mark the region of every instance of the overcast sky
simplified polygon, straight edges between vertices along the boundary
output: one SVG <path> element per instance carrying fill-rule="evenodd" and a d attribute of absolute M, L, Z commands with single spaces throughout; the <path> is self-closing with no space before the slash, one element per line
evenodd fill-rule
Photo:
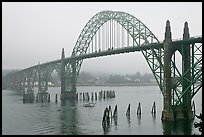
<path fill-rule="evenodd" d="M 94 15 L 103 10 L 110 10 L 127 12 L 142 21 L 154 34 L 161 42 L 164 38 L 165 25 L 166 20 L 170 20 L 172 34 L 172 38 L 182 38 L 184 22 L 187 21 L 189 25 L 190 36 L 202 35 L 202 2 L 162 2 L 164 3 L 156 2 L 147 2 L 143 3 L 139 2 L 83 2 L 75 2 L 77 3 L 69 2 L 38 2 L 19 2 L 15 3 L 11 2 L 3 2 L 2 5 L 2 69 L 22 69 L 38 64 L 38 62 L 42 63 L 47 62 L 61 58 L 61 51 L 64 47 L 66 57 L 70 56 L 79 35 L 86 24 Z M 132 53 L 128 53 L 121 55 L 117 55 L 84 60 L 82 66 L 81 71 L 96 72 L 119 73 L 126 74 L 133 74 L 137 72 L 145 73 L 150 71 L 146 61 L 140 52 L 136 52 Z"/>

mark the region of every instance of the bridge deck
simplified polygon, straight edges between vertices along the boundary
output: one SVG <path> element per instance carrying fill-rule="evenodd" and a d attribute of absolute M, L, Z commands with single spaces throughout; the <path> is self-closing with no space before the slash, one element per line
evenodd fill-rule
<path fill-rule="evenodd" d="M 115 49 L 111 49 L 107 51 L 96 52 L 94 53 L 86 54 L 79 56 L 73 57 L 69 57 L 65 58 L 65 61 L 66 63 L 73 59 L 79 60 L 83 59 L 87 59 L 89 58 L 105 56 L 109 55 L 113 55 L 117 54 L 133 52 L 138 51 L 153 49 L 156 49 L 163 48 L 163 43 L 149 43 L 151 44 L 140 46 L 133 46 L 121 48 Z M 200 37 L 191 37 L 190 39 L 184 40 L 178 40 L 172 41 L 172 44 L 175 45 L 185 44 L 189 44 L 193 42 L 202 43 L 202 36 Z M 57 59 L 59 60 L 56 60 L 48 62 L 39 65 L 43 67 L 48 65 L 53 64 L 61 63 L 61 59 Z M 19 71 L 15 73 L 22 72 L 31 69 L 37 69 L 38 65 L 33 65 L 35 66 L 29 67 L 27 68 Z M 14 74 L 14 73 L 10 73 L 10 74 Z"/>

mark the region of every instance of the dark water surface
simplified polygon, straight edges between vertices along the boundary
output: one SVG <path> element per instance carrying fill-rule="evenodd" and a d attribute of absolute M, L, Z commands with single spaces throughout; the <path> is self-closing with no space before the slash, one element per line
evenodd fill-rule
<path fill-rule="evenodd" d="M 78 135 L 85 134 L 95 135 L 112 134 L 125 134 L 132 135 L 130 134 L 141 135 L 158 135 L 169 134 L 180 135 L 200 134 L 197 128 L 194 128 L 193 123 L 199 121 L 196 117 L 193 122 L 186 121 L 182 121 L 163 123 L 161 121 L 161 114 L 163 107 L 163 98 L 158 87 L 159 86 L 91 86 L 81 86 L 76 88 L 78 92 L 98 92 L 102 90 L 115 90 L 116 97 L 111 99 L 99 100 L 93 101 L 96 103 L 95 107 L 85 107 L 82 105 L 86 102 L 81 101 L 75 102 L 66 101 L 65 105 L 61 104 L 59 99 L 60 93 L 60 87 L 51 87 L 47 90 L 51 95 L 51 103 L 43 103 L 23 104 L 21 92 L 9 90 L 2 90 L 2 134 L 22 134 L 26 135 L 31 134 L 55 134 L 53 135 L 70 134 Z M 118 117 L 115 121 L 113 118 L 110 126 L 104 129 L 102 126 L 102 120 L 104 109 L 110 105 L 113 111 L 116 104 L 118 107 Z M 193 99 L 195 101 L 196 109 L 196 114 L 200 114 L 202 107 L 202 93 L 200 90 Z M 151 115 L 151 110 L 154 100 L 156 104 L 156 117 Z M 139 101 L 140 101 L 142 113 L 140 119 L 136 113 Z M 126 117 L 125 113 L 129 104 L 131 105 L 130 110 L 130 117 Z M 58 93 L 58 104 L 55 103 L 55 94 Z M 37 87 L 34 92 L 37 93 Z"/>

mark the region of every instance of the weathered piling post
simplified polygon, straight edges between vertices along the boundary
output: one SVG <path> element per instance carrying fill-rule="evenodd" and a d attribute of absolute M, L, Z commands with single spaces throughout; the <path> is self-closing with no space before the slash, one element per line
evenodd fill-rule
<path fill-rule="evenodd" d="M 140 102 L 139 102 L 137 110 L 137 115 L 141 115 L 141 109 Z"/>
<path fill-rule="evenodd" d="M 50 103 L 50 94 L 48 94 L 48 103 Z"/>
<path fill-rule="evenodd" d="M 115 91 L 113 89 L 113 98 L 115 98 Z"/>
<path fill-rule="evenodd" d="M 82 98 L 82 93 L 79 93 L 79 99 L 81 102 Z"/>
<path fill-rule="evenodd" d="M 97 100 L 97 92 L 95 92 L 95 100 Z"/>
<path fill-rule="evenodd" d="M 36 94 L 36 103 L 38 103 L 38 94 Z"/>
<path fill-rule="evenodd" d="M 105 109 L 103 114 L 102 125 L 102 126 L 106 126 L 106 109 Z"/>
<path fill-rule="evenodd" d="M 117 105 L 116 105 L 114 110 L 113 115 L 114 124 L 117 125 L 118 116 L 117 111 Z"/>
<path fill-rule="evenodd" d="M 87 93 L 85 91 L 84 96 L 84 100 L 87 101 L 88 97 L 87 98 Z"/>
<path fill-rule="evenodd" d="M 85 93 L 84 92 L 82 93 L 83 97 L 83 102 L 85 99 Z"/>
<path fill-rule="evenodd" d="M 94 99 L 94 95 L 92 91 L 91 95 L 92 93 L 91 98 L 92 102 Z"/>
<path fill-rule="evenodd" d="M 151 114 L 155 116 L 156 114 L 156 106 L 154 101 L 151 112 Z"/>
<path fill-rule="evenodd" d="M 90 99 L 89 93 L 87 91 L 87 101 L 91 100 Z"/>
<path fill-rule="evenodd" d="M 117 117 L 117 105 L 116 105 L 113 113 L 113 117 Z"/>
<path fill-rule="evenodd" d="M 98 97 L 100 101 L 102 98 L 102 91 L 100 91 L 99 94 L 99 96 Z"/>
<path fill-rule="evenodd" d="M 25 96 L 26 94 L 24 92 L 23 97 L 23 103 L 25 103 Z"/>
<path fill-rule="evenodd" d="M 57 95 L 56 93 L 55 99 L 55 103 L 57 103 L 58 102 Z"/>
<path fill-rule="evenodd" d="M 106 98 L 109 98 L 109 91 L 107 89 L 106 94 Z"/>
<path fill-rule="evenodd" d="M 109 125 L 110 124 L 109 117 L 109 111 L 107 107 L 106 107 L 104 111 L 103 117 L 102 124 L 103 127 Z"/>
<path fill-rule="evenodd" d="M 130 104 L 129 104 L 126 112 L 126 116 L 130 116 Z"/>
<path fill-rule="evenodd" d="M 109 106 L 109 117 L 113 118 L 112 117 L 112 110 L 110 104 Z"/>

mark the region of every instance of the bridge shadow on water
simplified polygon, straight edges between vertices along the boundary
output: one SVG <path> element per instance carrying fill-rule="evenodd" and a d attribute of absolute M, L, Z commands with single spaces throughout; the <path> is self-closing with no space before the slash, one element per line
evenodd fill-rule
<path fill-rule="evenodd" d="M 190 135 L 192 134 L 192 130 L 193 122 L 192 120 L 178 120 L 176 121 L 172 121 L 164 122 L 162 123 L 163 131 L 163 135 Z"/>

